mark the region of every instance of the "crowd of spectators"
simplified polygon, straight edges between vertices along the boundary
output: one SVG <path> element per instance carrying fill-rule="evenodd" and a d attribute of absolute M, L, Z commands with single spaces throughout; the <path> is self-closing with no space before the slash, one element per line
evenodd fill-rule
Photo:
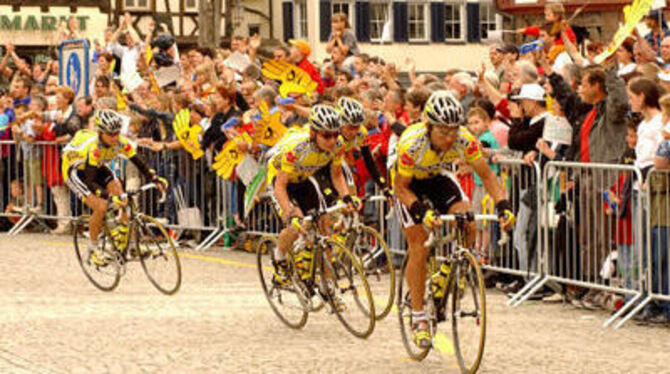
<path fill-rule="evenodd" d="M 153 168 L 169 180 L 172 189 L 169 202 L 157 214 L 177 224 L 176 188 L 189 206 L 200 207 L 204 226 L 217 226 L 217 174 L 210 168 L 221 148 L 244 132 L 253 135 L 262 101 L 280 114 L 286 128 L 306 124 L 304 108 L 317 102 L 334 103 L 342 96 L 357 98 L 366 110 L 367 141 L 380 170 L 385 172 L 399 136 L 406 127 L 421 120 L 422 109 L 432 91 L 450 89 L 464 106 L 468 129 L 479 138 L 496 173 L 505 174 L 500 160 L 514 158 L 544 166 L 549 160 L 588 163 L 633 164 L 646 175 L 650 169 L 670 169 L 670 41 L 670 34 L 661 16 L 654 12 L 645 18 L 651 33 L 645 36 L 635 33 L 599 65 L 594 60 L 603 47 L 591 42 L 582 55 L 560 4 L 549 4 L 545 12 L 546 24 L 517 31 L 543 40 L 544 48 L 524 53 L 516 44 L 502 43 L 490 45 L 489 58 L 478 71 L 450 70 L 441 75 L 417 74 L 413 59 L 391 61 L 369 54 L 359 46 L 344 14 L 332 15 L 332 34 L 326 46 L 328 57 L 316 62 L 309 43 L 298 39 L 278 46 L 266 46 L 258 36 L 231 38 L 215 50 L 196 47 L 180 50 L 170 34 L 151 25 L 144 40 L 136 34 L 129 15 L 123 18 L 120 25 L 106 29 L 102 42 L 95 40 L 90 58 L 96 72 L 90 82 L 90 96 L 76 97 L 72 88 L 58 85 L 58 63 L 54 60 L 38 62 L 17 55 L 12 44 L 6 44 L 0 65 L 0 173 L 2 205 L 6 212 L 20 211 L 20 198 L 25 196 L 29 210 L 71 216 L 77 208 L 61 181 L 59 146 L 68 142 L 77 131 L 91 126 L 96 109 L 113 108 L 128 118 L 127 135 L 137 141 Z M 574 232 L 574 237 L 560 246 L 577 249 L 577 262 L 595 261 L 599 267 L 582 267 L 578 280 L 593 281 L 603 276 L 598 271 L 614 247 L 619 257 L 617 274 L 625 287 L 632 288 L 640 273 L 637 256 L 643 240 L 634 236 L 630 224 L 637 214 L 652 214 L 652 262 L 657 269 L 653 287 L 668 295 L 668 209 L 655 215 L 636 205 L 649 182 L 653 206 L 669 206 L 667 179 L 633 180 L 631 173 L 623 173 L 618 180 L 611 181 L 591 175 L 568 174 L 555 178 L 565 181 L 555 200 L 556 214 L 561 217 L 556 229 Z M 532 224 L 539 213 L 534 197 L 539 183 L 527 167 L 518 178 L 515 203 L 519 220 L 514 233 L 515 260 L 521 270 L 535 271 L 537 226 Z M 301 68 L 317 83 L 316 94 L 279 98 L 278 83 L 260 74 L 263 61 L 284 60 Z M 172 123 L 177 112 L 189 108 L 191 125 L 202 127 L 201 145 L 206 154 L 203 160 L 193 161 L 176 136 Z M 458 165 L 456 174 L 478 213 L 492 210 L 480 182 L 465 165 Z M 552 289 L 581 308 L 605 307 L 605 293 L 571 286 Z M 348 156 L 360 195 L 373 193 L 374 185 L 360 155 L 354 150 Z M 233 174 L 232 221 L 243 229 L 242 201 L 245 185 Z M 670 322 L 670 303 L 660 302 L 644 308 L 643 321 Z M 476 244 L 494 260 L 498 254 L 489 230 L 480 225 Z M 545 139 L 545 126 L 562 126 L 572 132 L 568 143 Z M 238 142 L 240 151 L 260 162 L 267 146 Z M 618 234 L 611 243 L 602 235 L 591 241 L 588 229 L 609 227 Z M 565 199 L 573 195 L 580 206 L 575 220 L 567 220 Z M 523 285 L 523 278 L 500 277 L 501 288 L 511 292 Z M 139 183 L 132 167 L 120 166 L 128 183 Z M 67 220 L 60 220 L 54 228 L 55 234 L 67 232 Z M 617 209 L 601 205 L 604 190 Z M 367 210 L 370 221 L 382 219 L 372 208 Z M 142 79 L 138 84 L 129 84 L 136 75 Z M 387 228 L 399 227 L 392 218 Z M 390 238 L 392 248 L 402 245 Z M 558 254 L 565 248 L 553 248 Z"/>

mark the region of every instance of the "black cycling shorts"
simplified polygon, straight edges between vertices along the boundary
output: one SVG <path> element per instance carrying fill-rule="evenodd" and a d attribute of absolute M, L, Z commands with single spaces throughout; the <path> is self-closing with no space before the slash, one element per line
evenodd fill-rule
<path fill-rule="evenodd" d="M 469 201 L 457 180 L 450 174 L 442 174 L 426 179 L 413 179 L 410 183 L 409 188 L 417 197 L 421 202 L 429 201 L 438 214 L 448 214 L 451 207 L 456 203 L 463 201 Z M 409 208 L 403 204 L 396 198 L 395 200 L 396 210 L 403 227 L 406 228 L 422 223 L 413 218 L 409 212 Z"/>
<path fill-rule="evenodd" d="M 106 189 L 109 183 L 115 179 L 113 172 L 106 166 L 94 167 L 96 166 L 87 165 L 82 171 L 74 167 L 68 171 L 69 174 L 68 179 L 66 184 L 75 195 L 81 199 L 93 193 L 102 197 L 106 197 Z"/>
<path fill-rule="evenodd" d="M 330 200 L 325 192 L 331 191 L 330 187 L 324 185 L 325 181 L 322 176 L 313 175 L 301 182 L 287 184 L 287 190 L 288 196 L 292 203 L 298 206 L 304 215 L 311 215 L 326 209 Z M 280 206 L 274 194 L 274 181 L 270 193 L 273 203 L 277 212 L 280 212 Z"/>

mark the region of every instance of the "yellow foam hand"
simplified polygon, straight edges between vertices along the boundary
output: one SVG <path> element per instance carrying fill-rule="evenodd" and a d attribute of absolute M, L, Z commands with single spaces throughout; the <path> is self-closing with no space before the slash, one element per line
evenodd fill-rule
<path fill-rule="evenodd" d="M 249 144 L 253 143 L 250 137 L 245 131 L 239 136 L 227 141 L 224 145 L 222 149 L 215 158 L 215 162 L 211 166 L 221 178 L 228 179 L 232 176 L 236 166 L 241 162 L 244 157 L 244 153 L 239 150 L 237 142 L 241 141 Z"/>
<path fill-rule="evenodd" d="M 274 146 L 282 137 L 287 130 L 285 126 L 281 122 L 281 114 L 278 110 L 273 113 L 270 112 L 266 102 L 263 99 L 258 107 L 261 113 L 261 118 L 254 132 L 253 140 L 257 143 L 269 146 Z"/>
<path fill-rule="evenodd" d="M 266 78 L 281 81 L 280 94 L 284 97 L 291 93 L 310 94 L 317 89 L 318 84 L 312 80 L 308 73 L 296 66 L 283 60 L 269 60 L 264 63 L 262 69 L 262 73 Z"/>
<path fill-rule="evenodd" d="M 190 153 L 194 159 L 200 158 L 204 153 L 201 148 L 198 136 L 202 131 L 201 126 L 190 126 L 190 113 L 188 109 L 184 109 L 177 113 L 173 122 L 173 128 L 178 139 L 186 151 Z"/>

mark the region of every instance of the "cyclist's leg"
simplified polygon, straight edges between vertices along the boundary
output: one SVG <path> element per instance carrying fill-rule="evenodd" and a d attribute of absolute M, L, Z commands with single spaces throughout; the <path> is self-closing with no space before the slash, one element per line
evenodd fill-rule
<path fill-rule="evenodd" d="M 476 226 L 476 222 L 468 222 L 465 228 L 466 234 L 466 246 L 471 249 L 475 243 L 477 231 Z M 460 201 L 450 206 L 448 212 L 449 214 L 464 213 L 471 212 L 472 210 L 469 202 L 465 201 Z M 453 225 L 457 224 L 454 221 L 452 224 Z"/>
<path fill-rule="evenodd" d="M 106 190 L 107 194 L 110 198 L 114 196 L 119 196 L 123 194 L 124 190 L 120 180 L 114 178 L 112 174 L 112 177 L 113 178 L 106 183 Z M 127 211 L 124 208 L 121 212 L 121 217 L 120 222 L 127 223 L 128 221 Z M 111 170 L 108 173 L 112 173 Z"/>
<path fill-rule="evenodd" d="M 68 172 L 68 179 L 66 183 L 70 190 L 88 206 L 92 211 L 89 223 L 89 244 L 96 244 L 105 214 L 107 210 L 107 201 L 92 191 L 101 191 L 102 186 L 97 179 L 97 168 L 88 166 L 83 170 L 79 170 L 75 168 L 71 168 Z"/>
<path fill-rule="evenodd" d="M 432 184 L 433 188 L 429 188 L 424 189 L 428 197 L 439 214 L 451 214 L 472 212 L 472 208 L 469 200 L 467 196 L 461 188 L 457 180 L 449 173 L 444 173 L 432 178 Z M 469 222 L 466 228 L 466 244 L 470 249 L 475 242 L 476 236 L 476 222 Z M 457 224 L 453 221 L 452 226 Z"/>
<path fill-rule="evenodd" d="M 421 225 L 414 225 L 403 230 L 408 243 L 409 250 L 408 261 L 406 271 L 407 281 L 410 292 L 410 299 L 413 312 L 423 312 L 423 307 L 425 290 L 426 274 L 426 264 L 428 252 L 424 245 L 428 237 L 426 229 Z"/>

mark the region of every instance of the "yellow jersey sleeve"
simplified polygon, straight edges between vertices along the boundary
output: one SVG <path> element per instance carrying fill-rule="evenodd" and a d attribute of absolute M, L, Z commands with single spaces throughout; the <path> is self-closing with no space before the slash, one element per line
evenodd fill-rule
<path fill-rule="evenodd" d="M 137 154 L 137 147 L 136 143 L 131 140 L 127 138 L 122 136 L 119 140 L 120 144 L 120 151 L 125 157 L 129 159 L 133 157 Z"/>
<path fill-rule="evenodd" d="M 464 127 L 460 129 L 459 138 L 460 136 L 459 143 L 463 157 L 467 163 L 471 163 L 477 160 L 482 157 L 482 153 L 481 144 L 479 140 Z"/>

